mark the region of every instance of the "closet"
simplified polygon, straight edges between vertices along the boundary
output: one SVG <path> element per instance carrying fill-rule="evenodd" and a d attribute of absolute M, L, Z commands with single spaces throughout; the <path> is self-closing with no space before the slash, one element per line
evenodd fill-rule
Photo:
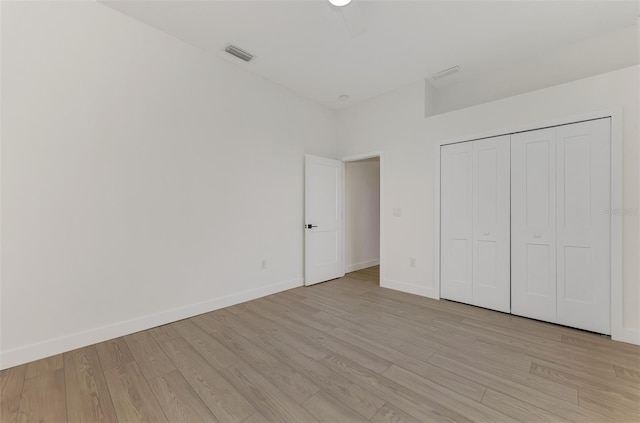
<path fill-rule="evenodd" d="M 606 118 L 442 146 L 441 155 L 441 297 L 500 311 L 606 334 L 610 334 L 610 217 L 607 211 L 610 207 L 611 174 L 610 119 Z"/>

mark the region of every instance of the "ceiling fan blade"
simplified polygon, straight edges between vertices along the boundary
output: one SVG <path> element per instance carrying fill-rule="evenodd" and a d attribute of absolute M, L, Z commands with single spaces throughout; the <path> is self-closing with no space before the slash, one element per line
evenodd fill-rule
<path fill-rule="evenodd" d="M 352 37 L 358 36 L 362 34 L 366 31 L 366 24 L 364 16 L 361 10 L 359 5 L 354 1 L 345 6 L 340 8 L 342 15 L 348 30 Z"/>

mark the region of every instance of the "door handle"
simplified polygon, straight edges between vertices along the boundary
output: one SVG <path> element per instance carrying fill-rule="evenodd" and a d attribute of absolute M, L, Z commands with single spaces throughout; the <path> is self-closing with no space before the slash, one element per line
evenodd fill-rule
<path fill-rule="evenodd" d="M 316 225 L 308 224 L 307 223 L 306 228 L 309 229 L 314 228 L 319 226 Z"/>

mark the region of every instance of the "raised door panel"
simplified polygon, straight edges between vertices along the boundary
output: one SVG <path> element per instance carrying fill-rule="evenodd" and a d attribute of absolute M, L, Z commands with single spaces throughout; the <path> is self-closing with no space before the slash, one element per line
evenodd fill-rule
<path fill-rule="evenodd" d="M 447 299 L 468 303 L 472 302 L 472 147 L 470 142 L 443 146 L 441 152 L 441 297 Z"/>
<path fill-rule="evenodd" d="M 552 128 L 516 134 L 511 137 L 511 310 L 513 314 L 554 322 L 556 321 L 556 173 L 556 130 Z"/>
<path fill-rule="evenodd" d="M 557 127 L 557 243 L 558 252 L 557 273 L 557 323 L 606 334 L 610 334 L 610 216 L 605 212 L 610 206 L 610 118 L 591 121 Z"/>
<path fill-rule="evenodd" d="M 344 170 L 344 164 L 340 161 L 308 155 L 305 158 L 305 285 L 310 285 L 343 276 L 342 225 L 342 190 Z"/>
<path fill-rule="evenodd" d="M 504 312 L 510 312 L 510 136 L 502 136 L 472 142 L 473 193 L 472 197 L 473 211 L 473 298 L 472 304 Z"/>

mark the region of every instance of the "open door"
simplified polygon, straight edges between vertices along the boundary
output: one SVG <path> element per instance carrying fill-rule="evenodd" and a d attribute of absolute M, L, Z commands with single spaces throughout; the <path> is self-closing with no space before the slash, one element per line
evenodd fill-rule
<path fill-rule="evenodd" d="M 343 231 L 343 192 L 344 162 L 315 156 L 307 155 L 305 161 L 305 285 L 310 285 L 344 276 Z"/>

